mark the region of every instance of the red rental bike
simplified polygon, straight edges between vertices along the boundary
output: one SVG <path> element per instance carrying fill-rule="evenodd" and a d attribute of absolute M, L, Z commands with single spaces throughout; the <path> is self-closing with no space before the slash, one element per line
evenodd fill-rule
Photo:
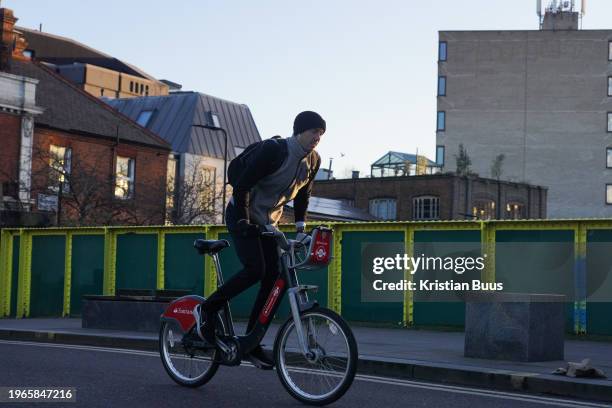
<path fill-rule="evenodd" d="M 331 257 L 332 230 L 321 226 L 314 229 L 301 240 L 287 239 L 283 233 L 273 226 L 266 226 L 261 235 L 274 237 L 281 250 L 281 271 L 253 329 L 244 336 L 236 336 L 229 302 L 217 314 L 217 347 L 213 347 L 203 339 L 201 332 L 203 325 L 201 307 L 204 297 L 191 295 L 180 298 L 171 303 L 161 317 L 161 325 L 159 337 L 159 350 L 164 367 L 171 378 L 180 385 L 188 387 L 197 387 L 207 383 L 214 375 L 220 365 L 237 366 L 241 364 L 242 358 L 258 345 L 264 337 L 284 295 L 288 296 L 291 314 L 278 331 L 274 344 L 275 369 L 284 388 L 296 399 L 306 404 L 323 405 L 336 401 L 347 391 L 353 382 L 357 367 L 358 351 L 354 336 L 348 324 L 334 311 L 318 306 L 317 300 L 309 300 L 308 291 L 317 290 L 316 286 L 299 284 L 297 272 L 321 268 L 329 264 Z M 223 277 L 218 254 L 230 244 L 225 240 L 196 240 L 194 245 L 199 252 L 211 256 L 217 272 L 217 286 L 223 285 Z"/>

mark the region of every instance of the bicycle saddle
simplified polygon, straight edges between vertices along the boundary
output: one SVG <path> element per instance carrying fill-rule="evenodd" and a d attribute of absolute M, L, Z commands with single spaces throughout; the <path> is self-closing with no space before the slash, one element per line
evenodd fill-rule
<path fill-rule="evenodd" d="M 219 252 L 225 248 L 230 246 L 228 240 L 212 240 L 196 239 L 194 242 L 194 248 L 196 248 L 199 254 L 203 255 L 204 254 L 208 254 L 213 255 Z"/>

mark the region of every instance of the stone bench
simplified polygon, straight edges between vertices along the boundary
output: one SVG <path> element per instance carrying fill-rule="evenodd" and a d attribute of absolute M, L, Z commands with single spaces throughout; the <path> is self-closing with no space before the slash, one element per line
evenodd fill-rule
<path fill-rule="evenodd" d="M 467 357 L 529 362 L 534 361 L 564 360 L 565 309 L 565 296 L 552 294 L 530 294 L 483 292 L 470 294 L 466 299 L 465 336 L 464 355 Z"/>
<path fill-rule="evenodd" d="M 83 296 L 82 323 L 82 328 L 122 330 L 127 331 L 158 332 L 160 325 L 160 316 L 172 300 L 190 293 L 189 291 L 167 290 L 118 289 L 115 296 L 103 296 L 87 295 Z"/>

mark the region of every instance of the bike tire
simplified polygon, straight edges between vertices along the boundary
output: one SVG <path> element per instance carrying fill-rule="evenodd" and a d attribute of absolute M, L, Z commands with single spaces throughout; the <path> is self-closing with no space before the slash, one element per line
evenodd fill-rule
<path fill-rule="evenodd" d="M 358 358 L 358 347 L 351 329 L 341 316 L 326 308 L 317 307 L 300 313 L 301 321 L 308 321 L 309 317 L 323 318 L 334 323 L 328 326 L 336 328 L 343 337 L 338 343 L 344 341 L 347 348 L 346 355 L 346 368 L 342 374 L 339 384 L 331 391 L 319 396 L 310 394 L 299 387 L 291 377 L 289 371 L 296 371 L 299 375 L 303 369 L 306 375 L 318 376 L 316 368 L 296 368 L 290 369 L 287 360 L 284 355 L 284 350 L 287 346 L 288 339 L 292 331 L 295 332 L 295 325 L 293 319 L 289 318 L 279 330 L 275 340 L 274 353 L 277 373 L 282 384 L 292 397 L 305 404 L 321 406 L 329 404 L 341 398 L 351 386 L 357 370 Z M 292 358 L 302 358 L 307 361 L 301 352 L 287 354 Z M 322 349 L 316 340 L 316 347 Z M 334 356 L 330 358 L 340 360 Z"/>
<path fill-rule="evenodd" d="M 159 334 L 159 350 L 161 359 L 164 367 L 168 375 L 177 383 L 182 386 L 193 388 L 199 387 L 210 381 L 217 371 L 220 363 L 216 361 L 217 351 L 213 351 L 210 356 L 210 361 L 206 369 L 194 378 L 190 379 L 180 374 L 172 361 L 168 361 L 169 355 L 167 351 L 168 339 L 167 340 L 169 325 L 172 323 L 168 321 L 162 321 Z M 218 323 L 217 329 L 223 327 L 222 323 Z"/>

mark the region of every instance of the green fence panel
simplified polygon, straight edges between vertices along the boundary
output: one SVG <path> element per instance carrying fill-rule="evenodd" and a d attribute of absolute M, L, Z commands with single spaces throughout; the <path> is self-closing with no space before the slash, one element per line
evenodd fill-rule
<path fill-rule="evenodd" d="M 70 313 L 73 316 L 79 316 L 81 313 L 84 295 L 103 295 L 104 259 L 104 236 L 100 235 L 73 235 L 72 242 L 72 274 L 71 278 Z"/>
<path fill-rule="evenodd" d="M 369 244 L 394 243 L 404 243 L 404 231 L 389 232 L 385 231 L 378 232 L 344 232 L 342 238 L 342 257 L 341 261 L 342 269 L 341 275 L 342 289 L 341 293 L 342 299 L 342 304 L 341 308 L 342 314 L 346 319 L 354 321 L 377 322 L 401 324 L 403 317 L 403 302 L 362 302 L 361 284 L 362 284 L 361 274 L 364 267 L 362 253 Z"/>
<path fill-rule="evenodd" d="M 13 253 L 11 277 L 11 283 L 10 312 L 9 316 L 14 317 L 16 316 L 17 305 L 17 301 L 19 277 L 19 253 L 20 237 L 16 235 L 13 238 Z"/>
<path fill-rule="evenodd" d="M 30 317 L 55 316 L 61 316 L 63 311 L 64 276 L 65 270 L 65 236 L 32 236 L 31 286 L 30 309 Z"/>
<path fill-rule="evenodd" d="M 586 263 L 587 285 L 587 333 L 601 335 L 612 335 L 612 286 L 612 230 L 590 230 L 587 234 L 587 250 Z"/>
<path fill-rule="evenodd" d="M 157 265 L 157 234 L 119 234 L 117 238 L 116 279 L 116 289 L 156 289 Z"/>
<path fill-rule="evenodd" d="M 574 315 L 573 311 L 574 291 L 574 260 L 575 247 L 573 230 L 496 230 L 496 282 L 504 282 L 504 292 L 569 294 L 570 298 L 566 304 L 566 330 L 572 333 L 574 329 Z"/>
<path fill-rule="evenodd" d="M 204 264 L 205 256 L 198 254 L 193 246 L 193 242 L 199 238 L 205 238 L 204 234 L 200 233 L 175 233 L 171 234 L 165 234 L 165 243 L 164 266 L 165 275 L 164 284 L 165 289 L 186 290 L 193 294 L 203 296 L 204 292 Z"/>
<path fill-rule="evenodd" d="M 479 230 L 434 230 L 430 231 L 415 231 L 413 257 L 448 257 L 481 256 L 481 238 Z M 438 326 L 463 327 L 465 322 L 465 302 L 452 300 L 440 301 L 435 300 L 439 294 L 428 292 L 417 291 L 414 295 L 413 318 L 414 324 L 418 326 Z M 462 275 L 458 275 L 453 271 L 425 270 L 417 274 L 419 279 L 447 281 L 451 279 L 455 281 L 476 279 L 480 279 L 480 272 L 474 271 L 467 271 Z"/>

